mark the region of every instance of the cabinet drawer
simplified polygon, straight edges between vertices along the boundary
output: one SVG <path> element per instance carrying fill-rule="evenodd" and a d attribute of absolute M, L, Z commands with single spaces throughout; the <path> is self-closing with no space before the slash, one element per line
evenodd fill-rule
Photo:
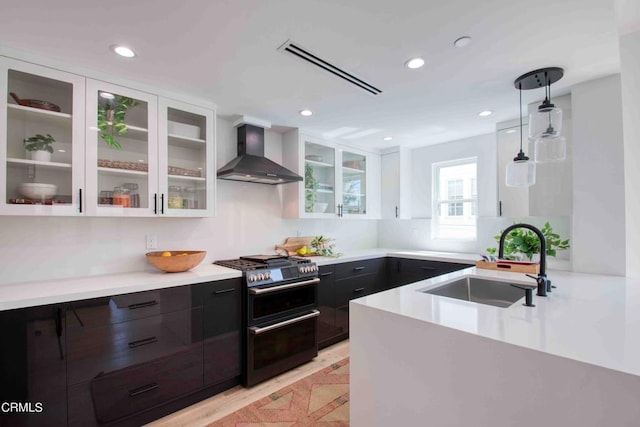
<path fill-rule="evenodd" d="M 191 350 L 182 352 L 147 363 L 131 367 L 99 376 L 90 381 L 90 391 L 94 407 L 95 419 L 100 423 L 107 423 L 142 411 L 187 393 L 198 390 L 202 387 L 202 351 Z"/>
<path fill-rule="evenodd" d="M 199 348 L 202 352 L 202 307 L 191 310 L 186 310 L 93 328 L 76 328 L 67 330 L 67 357 L 68 379 L 70 384 L 86 381 L 101 373 L 107 373 L 140 363 L 146 362 L 190 348 Z"/>
<path fill-rule="evenodd" d="M 171 288 L 92 299 L 69 303 L 67 307 L 66 322 L 68 329 L 100 326 L 142 318 L 187 309 L 199 305 L 192 297 L 193 290 L 191 286 L 180 286 Z"/>
<path fill-rule="evenodd" d="M 369 275 L 359 276 L 347 279 L 337 280 L 335 281 L 336 295 L 336 306 L 340 306 L 347 305 L 349 300 L 367 295 L 376 292 L 376 274 L 367 274 Z"/>
<path fill-rule="evenodd" d="M 336 264 L 335 267 L 335 279 L 337 280 L 349 277 L 368 274 L 376 273 L 383 270 L 385 265 L 385 261 L 383 257 L 378 259 L 373 259 L 358 261 Z"/>

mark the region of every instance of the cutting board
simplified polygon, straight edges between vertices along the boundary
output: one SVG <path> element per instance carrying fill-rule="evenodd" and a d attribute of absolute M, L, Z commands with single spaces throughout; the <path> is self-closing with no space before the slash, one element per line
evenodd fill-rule
<path fill-rule="evenodd" d="M 523 262 L 504 260 L 500 260 L 497 262 L 493 262 L 491 263 L 483 261 L 476 261 L 476 267 L 480 268 L 504 271 L 524 273 L 530 273 L 539 274 L 540 265 L 538 263 L 528 262 Z"/>
<path fill-rule="evenodd" d="M 275 246 L 276 251 L 286 251 L 288 255 L 297 255 L 296 251 L 304 246 L 305 246 L 311 250 L 311 242 L 314 238 L 312 235 L 307 237 L 287 237 L 283 243 Z"/>

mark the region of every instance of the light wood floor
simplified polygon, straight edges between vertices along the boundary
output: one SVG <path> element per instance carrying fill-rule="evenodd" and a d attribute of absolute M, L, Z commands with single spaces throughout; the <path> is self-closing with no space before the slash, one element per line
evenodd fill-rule
<path fill-rule="evenodd" d="M 148 424 L 152 427 L 168 427 L 185 426 L 192 427 L 205 426 L 243 407 L 276 391 L 283 387 L 307 376 L 329 365 L 349 356 L 349 341 L 347 340 L 322 350 L 314 360 L 269 380 L 248 389 L 241 386 L 237 386 L 224 392 L 202 401 L 184 409 Z"/>

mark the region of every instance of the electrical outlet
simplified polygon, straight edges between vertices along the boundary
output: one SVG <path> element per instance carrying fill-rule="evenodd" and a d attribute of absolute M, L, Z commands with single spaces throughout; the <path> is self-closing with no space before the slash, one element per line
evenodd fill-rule
<path fill-rule="evenodd" d="M 146 245 L 146 249 L 157 249 L 157 238 L 155 234 L 147 234 L 145 237 Z"/>

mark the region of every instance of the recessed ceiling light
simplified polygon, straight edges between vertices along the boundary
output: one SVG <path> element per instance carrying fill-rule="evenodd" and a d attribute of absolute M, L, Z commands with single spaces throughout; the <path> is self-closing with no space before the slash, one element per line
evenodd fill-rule
<path fill-rule="evenodd" d="M 115 95 L 112 94 L 107 92 L 100 92 L 100 97 L 111 100 L 115 98 Z"/>
<path fill-rule="evenodd" d="M 514 129 L 510 129 L 506 131 L 507 134 L 511 134 L 516 132 L 516 130 Z"/>
<path fill-rule="evenodd" d="M 484 110 L 486 111 L 482 111 L 479 113 L 477 114 L 481 117 L 485 117 L 490 116 L 493 112 L 489 110 Z"/>
<path fill-rule="evenodd" d="M 459 38 L 454 41 L 454 46 L 459 47 L 459 48 L 464 47 L 470 44 L 471 42 L 471 37 L 467 36 L 464 36 Z"/>
<path fill-rule="evenodd" d="M 57 151 L 61 153 L 65 153 L 67 151 L 63 149 L 58 149 Z"/>
<path fill-rule="evenodd" d="M 130 58 L 135 57 L 136 53 L 131 49 L 125 46 L 119 45 L 114 45 L 110 47 L 115 53 L 123 57 Z"/>
<path fill-rule="evenodd" d="M 383 140 L 385 141 L 389 141 L 393 139 L 391 136 L 386 136 L 388 137 L 384 137 Z"/>
<path fill-rule="evenodd" d="M 413 58 L 406 61 L 405 64 L 406 67 L 411 69 L 415 69 L 419 68 L 423 66 L 425 62 L 423 59 L 418 57 L 419 58 Z"/>
<path fill-rule="evenodd" d="M 299 110 L 299 114 L 303 116 L 310 116 L 314 113 L 312 111 L 307 109 L 304 109 L 300 111 Z"/>

